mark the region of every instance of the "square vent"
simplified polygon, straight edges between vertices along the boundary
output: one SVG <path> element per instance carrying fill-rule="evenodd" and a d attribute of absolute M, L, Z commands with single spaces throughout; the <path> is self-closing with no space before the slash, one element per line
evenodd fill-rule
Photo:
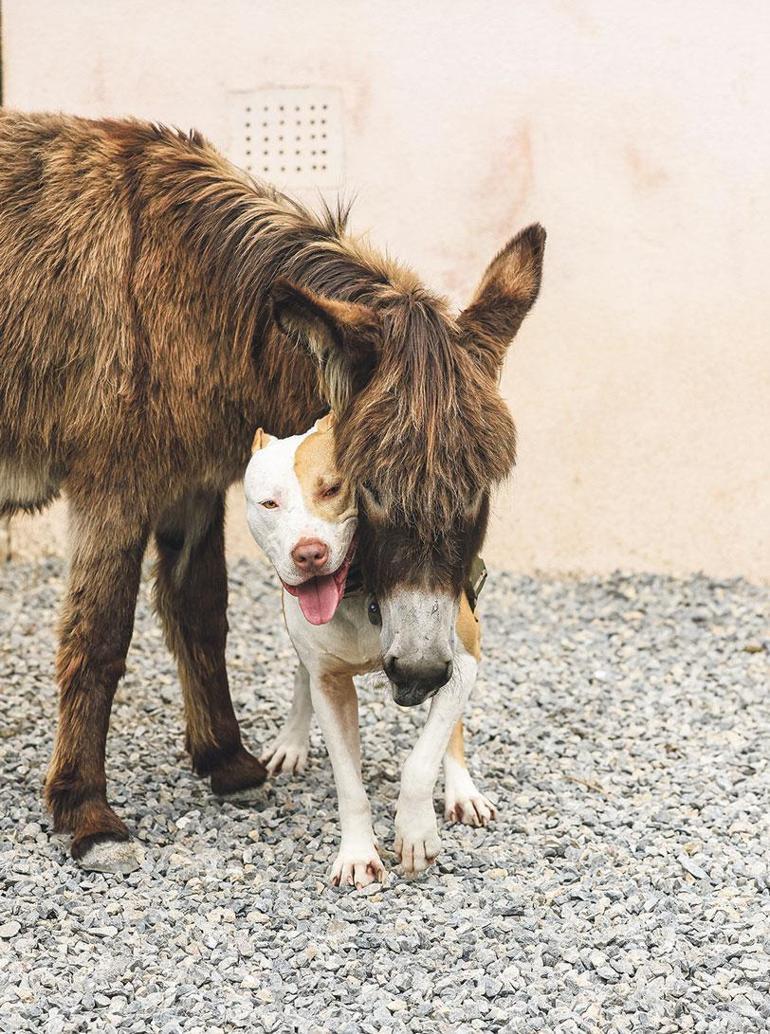
<path fill-rule="evenodd" d="M 334 188 L 340 185 L 343 173 L 342 101 L 340 89 L 307 86 L 294 88 L 282 87 L 233 92 L 228 95 L 230 122 L 230 142 L 229 155 L 232 161 L 256 177 L 286 188 Z"/>

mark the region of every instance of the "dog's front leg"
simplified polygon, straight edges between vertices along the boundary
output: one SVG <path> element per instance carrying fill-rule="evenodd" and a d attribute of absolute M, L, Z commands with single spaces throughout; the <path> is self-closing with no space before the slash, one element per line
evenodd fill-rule
<path fill-rule="evenodd" d="M 378 854 L 372 826 L 369 802 L 362 782 L 357 693 L 352 678 L 348 676 L 312 676 L 310 681 L 312 702 L 331 761 L 337 791 L 341 828 L 341 840 L 340 849 L 331 871 L 331 882 L 336 885 L 353 885 L 360 887 L 383 880 L 385 871 Z"/>
<path fill-rule="evenodd" d="M 309 749 L 309 734 L 312 711 L 309 676 L 304 664 L 300 660 L 294 678 L 294 693 L 288 717 L 274 741 L 265 750 L 259 758 L 265 765 L 270 776 L 275 776 L 281 772 L 296 774 L 302 771 L 307 761 Z"/>
<path fill-rule="evenodd" d="M 465 754 L 463 722 L 459 720 L 453 730 L 444 759 L 445 791 L 445 818 L 449 821 L 477 827 L 485 827 L 497 817 L 497 810 L 494 804 L 478 790 L 468 770 Z"/>
<path fill-rule="evenodd" d="M 467 653 L 461 650 L 454 658 L 454 673 L 448 684 L 437 692 L 432 700 L 427 720 L 414 747 L 404 765 L 395 821 L 395 851 L 400 857 L 403 872 L 408 875 L 414 875 L 425 870 L 438 856 L 441 846 L 433 800 L 433 792 L 443 758 L 453 730 L 462 715 L 476 677 L 477 661 Z"/>

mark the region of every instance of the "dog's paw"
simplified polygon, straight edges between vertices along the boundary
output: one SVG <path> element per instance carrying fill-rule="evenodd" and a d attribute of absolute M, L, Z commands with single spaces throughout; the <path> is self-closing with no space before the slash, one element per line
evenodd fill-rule
<path fill-rule="evenodd" d="M 359 889 L 376 882 L 381 883 L 385 882 L 386 871 L 380 858 L 375 843 L 358 843 L 342 844 L 332 867 L 330 878 L 332 885 L 342 887 L 350 886 Z"/>
<path fill-rule="evenodd" d="M 451 797 L 447 795 L 445 803 L 445 818 L 448 822 L 464 824 L 475 827 L 485 827 L 497 817 L 497 809 L 489 800 L 474 788 L 474 793 L 457 797 Z"/>
<path fill-rule="evenodd" d="M 415 876 L 426 870 L 437 858 L 442 847 L 435 816 L 431 805 L 429 814 L 412 817 L 404 817 L 402 812 L 397 812 L 395 826 L 395 837 L 394 850 L 399 859 L 402 871 L 407 876 Z"/>
<path fill-rule="evenodd" d="M 272 744 L 265 749 L 260 757 L 270 776 L 274 777 L 281 772 L 292 774 L 298 774 L 305 768 L 308 759 L 309 745 L 309 739 L 307 733 L 293 732 L 284 729 Z"/>
<path fill-rule="evenodd" d="M 485 827 L 497 817 L 497 811 L 494 805 L 485 797 L 479 793 L 472 796 L 452 801 L 447 799 L 445 806 L 445 820 L 454 823 L 460 823 L 476 827 Z"/>
<path fill-rule="evenodd" d="M 445 819 L 450 822 L 460 823 L 476 827 L 485 827 L 498 816 L 495 805 L 479 792 L 466 768 L 452 767 L 447 769 L 445 791 Z"/>

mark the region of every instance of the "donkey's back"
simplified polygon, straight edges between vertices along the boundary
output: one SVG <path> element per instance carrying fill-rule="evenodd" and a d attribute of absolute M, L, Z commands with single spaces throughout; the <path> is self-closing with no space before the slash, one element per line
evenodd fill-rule
<path fill-rule="evenodd" d="M 69 463 L 87 439 L 114 420 L 114 402 L 120 397 L 131 338 L 127 279 L 131 234 L 124 166 L 118 161 L 104 124 L 60 116 L 1 112 L 0 117 L 0 514 L 43 506 L 56 495 Z"/>

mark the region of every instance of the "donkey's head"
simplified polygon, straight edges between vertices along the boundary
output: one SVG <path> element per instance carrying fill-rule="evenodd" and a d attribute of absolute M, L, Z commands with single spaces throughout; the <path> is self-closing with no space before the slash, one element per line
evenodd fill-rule
<path fill-rule="evenodd" d="M 415 705 L 431 695 L 451 677 L 457 607 L 473 559 L 485 539 L 491 486 L 507 476 L 515 460 L 515 427 L 497 387 L 506 349 L 537 296 L 540 284 L 545 233 L 537 224 L 518 234 L 490 264 L 470 305 L 456 319 L 415 281 L 362 279 L 341 290 L 335 285 L 335 298 L 280 280 L 273 289 L 276 322 L 287 332 L 306 341 L 320 362 L 325 390 L 337 416 L 337 461 L 341 472 L 357 486 L 360 510 L 359 553 L 367 585 L 380 607 L 371 607 L 373 620 L 380 620 L 383 662 L 398 703 Z"/>

